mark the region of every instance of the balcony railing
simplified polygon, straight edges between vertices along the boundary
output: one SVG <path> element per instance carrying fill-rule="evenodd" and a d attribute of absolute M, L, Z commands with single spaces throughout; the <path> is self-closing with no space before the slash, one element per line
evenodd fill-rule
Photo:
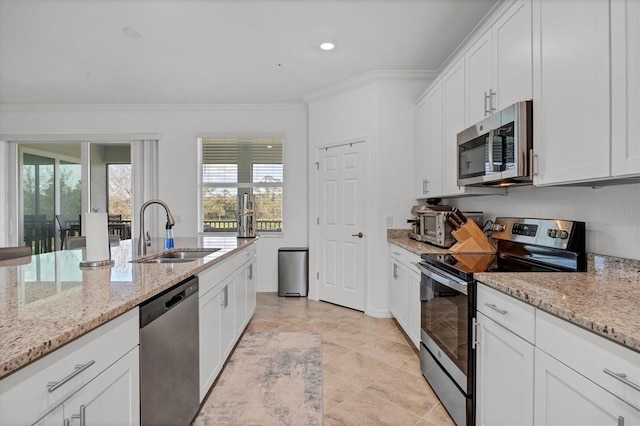
<path fill-rule="evenodd" d="M 203 220 L 204 228 L 204 232 L 232 232 L 237 231 L 237 221 L 233 220 Z M 274 232 L 278 232 L 282 231 L 282 220 L 256 220 L 256 231 Z"/>

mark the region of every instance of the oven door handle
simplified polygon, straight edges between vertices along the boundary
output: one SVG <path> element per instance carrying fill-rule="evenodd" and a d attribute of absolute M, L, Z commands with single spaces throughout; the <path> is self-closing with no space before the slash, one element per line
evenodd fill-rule
<path fill-rule="evenodd" d="M 421 273 L 439 283 L 445 286 L 453 289 L 460 292 L 465 295 L 468 295 L 468 289 L 466 284 L 462 284 L 452 280 L 446 278 L 441 276 L 426 268 L 420 264 L 418 264 L 418 268 L 420 269 Z"/>

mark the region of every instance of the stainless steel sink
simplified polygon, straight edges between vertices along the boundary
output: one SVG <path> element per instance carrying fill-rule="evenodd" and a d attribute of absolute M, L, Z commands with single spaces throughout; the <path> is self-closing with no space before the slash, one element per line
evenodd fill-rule
<path fill-rule="evenodd" d="M 194 258 L 174 258 L 158 257 L 156 258 L 148 259 L 144 261 L 140 262 L 141 263 L 181 263 L 192 262 L 198 259 Z"/>
<path fill-rule="evenodd" d="M 154 257 L 141 260 L 135 260 L 132 262 L 141 263 L 182 263 L 191 262 L 211 254 L 219 250 L 219 248 L 215 248 L 211 249 L 206 249 L 190 250 L 176 251 L 168 253 L 160 254 Z"/>
<path fill-rule="evenodd" d="M 180 251 L 164 254 L 160 256 L 160 258 L 171 259 L 191 259 L 193 260 L 204 257 L 220 249 L 211 249 L 204 251 L 205 250 L 199 251 Z"/>

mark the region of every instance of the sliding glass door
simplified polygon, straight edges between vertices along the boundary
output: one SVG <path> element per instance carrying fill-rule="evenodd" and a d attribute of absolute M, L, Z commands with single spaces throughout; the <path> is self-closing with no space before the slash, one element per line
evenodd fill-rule
<path fill-rule="evenodd" d="M 82 211 L 109 212 L 115 208 L 119 214 L 110 215 L 109 231 L 124 239 L 131 238 L 131 148 L 129 143 L 78 143 L 18 143 L 18 152 L 21 164 L 19 185 L 22 189 L 21 215 L 24 244 L 31 247 L 34 254 L 52 251 L 63 248 L 65 238 L 72 235 L 81 235 Z M 110 196 L 114 188 L 128 194 L 127 200 L 115 206 L 110 206 Z M 88 179 L 83 179 L 83 151 L 88 153 L 87 159 L 84 163 L 88 171 Z M 119 182 L 113 183 L 113 169 L 118 170 Z M 112 167 L 111 162 L 118 162 L 117 167 Z M 88 205 L 87 210 L 83 209 L 83 205 Z"/>
<path fill-rule="evenodd" d="M 124 240 L 136 235 L 137 226 L 134 212 L 138 212 L 144 201 L 158 196 L 158 135 L 143 135 L 104 135 L 66 136 L 60 135 L 13 135 L 6 139 L 0 136 L 0 149 L 5 142 L 6 161 L 2 165 L 6 167 L 8 180 L 5 185 L 0 179 L 0 186 L 6 189 L 6 203 L 0 207 L 6 219 L 0 232 L 0 239 L 7 245 L 30 245 L 34 253 L 61 250 L 64 235 L 82 234 L 81 216 L 84 211 L 105 212 L 109 214 L 109 231 Z M 150 212 L 147 218 L 149 229 L 159 229 L 157 214 Z M 148 136 L 139 140 L 135 136 Z"/>
<path fill-rule="evenodd" d="M 55 244 L 55 230 L 54 223 L 56 190 L 55 179 L 55 158 L 24 152 L 22 164 L 22 188 L 23 210 L 23 232 L 25 245 L 32 247 L 32 252 L 36 254 L 51 251 Z"/>

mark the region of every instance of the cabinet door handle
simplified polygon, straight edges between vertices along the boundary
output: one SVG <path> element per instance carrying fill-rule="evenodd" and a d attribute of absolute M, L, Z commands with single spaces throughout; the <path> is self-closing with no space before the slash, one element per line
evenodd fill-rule
<path fill-rule="evenodd" d="M 611 376 L 629 386 L 638 391 L 640 391 L 640 386 L 627 379 L 627 375 L 623 373 L 616 373 L 604 367 L 603 372 Z"/>
<path fill-rule="evenodd" d="M 70 426 L 70 420 L 68 419 L 64 419 L 63 426 Z"/>
<path fill-rule="evenodd" d="M 490 94 L 488 94 L 485 90 L 484 95 L 484 116 L 486 116 L 490 114 L 490 111 L 488 107 L 488 101 L 490 98 Z"/>
<path fill-rule="evenodd" d="M 248 279 L 251 280 L 253 279 L 253 265 L 250 265 L 249 268 L 249 272 L 248 270 L 249 274 Z"/>
<path fill-rule="evenodd" d="M 394 263 L 393 266 L 393 278 L 396 279 L 398 278 L 397 271 L 397 267 L 398 265 Z"/>
<path fill-rule="evenodd" d="M 478 326 L 478 322 L 476 318 L 472 318 L 472 349 L 476 349 L 477 345 L 481 342 L 478 341 L 478 335 L 477 330 Z"/>
<path fill-rule="evenodd" d="M 80 414 L 76 415 L 75 414 L 71 416 L 71 420 L 79 419 L 80 421 L 80 426 L 86 426 L 86 422 L 85 405 L 81 405 L 80 408 Z"/>
<path fill-rule="evenodd" d="M 624 417 L 620 416 L 618 417 L 618 421 L 617 425 L 620 426 L 624 426 Z"/>
<path fill-rule="evenodd" d="M 509 312 L 508 311 L 500 309 L 494 304 L 485 303 L 485 307 L 486 306 L 501 314 L 501 315 L 505 315 Z"/>
<path fill-rule="evenodd" d="M 67 376 L 61 380 L 57 382 L 51 382 L 47 383 L 48 392 L 51 393 L 53 392 L 66 383 L 87 369 L 96 362 L 92 360 L 84 364 L 76 365 L 74 371 Z"/>

